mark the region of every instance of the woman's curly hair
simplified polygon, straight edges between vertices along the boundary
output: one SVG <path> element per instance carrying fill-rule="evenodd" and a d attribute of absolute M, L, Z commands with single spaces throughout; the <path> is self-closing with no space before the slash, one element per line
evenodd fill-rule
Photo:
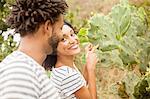
<path fill-rule="evenodd" d="M 66 10 L 68 7 L 68 6 L 65 1 L 66 0 L 16 0 L 16 5 L 15 3 L 12 7 L 12 11 L 10 16 L 7 21 L 11 28 L 15 28 L 15 32 L 20 33 L 21 36 L 25 36 L 28 33 L 33 33 L 38 29 L 40 25 L 48 20 L 50 20 L 53 25 L 57 20 L 60 15 L 61 14 L 65 14 Z"/>

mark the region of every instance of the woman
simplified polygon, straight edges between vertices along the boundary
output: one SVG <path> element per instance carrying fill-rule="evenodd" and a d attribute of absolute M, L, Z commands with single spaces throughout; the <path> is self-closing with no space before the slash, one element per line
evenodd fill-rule
<path fill-rule="evenodd" d="M 63 37 L 59 43 L 58 44 L 56 54 L 54 52 L 52 55 L 48 55 L 44 63 L 44 67 L 48 68 L 47 69 L 52 66 L 54 66 L 54 68 L 52 68 L 51 76 L 51 80 L 54 85 L 58 90 L 62 99 L 95 99 L 97 98 L 96 91 L 96 85 L 95 68 L 97 61 L 96 55 L 94 52 L 95 48 L 90 45 L 86 47 L 86 54 L 87 52 L 86 59 L 86 65 L 84 66 L 83 77 L 77 68 L 74 63 L 74 56 L 80 52 L 79 41 L 78 37 L 77 36 L 74 32 L 74 31 L 73 27 L 69 24 L 65 22 L 65 23 L 62 28 Z"/>

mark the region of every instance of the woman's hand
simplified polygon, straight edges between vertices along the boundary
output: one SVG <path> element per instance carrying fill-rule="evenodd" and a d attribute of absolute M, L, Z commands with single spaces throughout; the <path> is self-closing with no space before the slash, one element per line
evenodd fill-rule
<path fill-rule="evenodd" d="M 87 75 L 85 75 L 88 87 L 88 88 L 90 95 L 91 99 L 97 99 L 96 84 L 96 77 L 95 72 L 96 64 L 98 61 L 97 55 L 96 55 L 95 51 L 98 46 L 94 46 L 91 44 L 90 44 L 85 48 L 86 54 L 86 59 L 85 74 Z"/>
<path fill-rule="evenodd" d="M 86 62 L 87 70 L 95 70 L 96 64 L 98 60 L 96 53 L 94 52 L 98 46 L 94 46 L 91 44 L 90 44 L 85 48 L 86 54 Z"/>

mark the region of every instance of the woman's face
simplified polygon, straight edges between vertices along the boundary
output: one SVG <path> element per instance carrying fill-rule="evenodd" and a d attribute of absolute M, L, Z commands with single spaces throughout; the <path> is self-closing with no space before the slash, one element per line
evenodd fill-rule
<path fill-rule="evenodd" d="M 63 35 L 63 36 L 62 40 L 58 43 L 57 49 L 57 53 L 58 57 L 60 55 L 74 55 L 79 53 L 80 52 L 79 41 L 79 40 L 77 36 L 74 32 L 72 28 L 67 25 L 63 25 L 62 31 Z"/>

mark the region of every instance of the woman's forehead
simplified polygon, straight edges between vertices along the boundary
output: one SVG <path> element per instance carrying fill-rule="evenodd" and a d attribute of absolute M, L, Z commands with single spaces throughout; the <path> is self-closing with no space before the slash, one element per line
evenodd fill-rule
<path fill-rule="evenodd" d="M 71 27 L 65 24 L 64 26 L 63 24 L 63 29 L 73 29 Z"/>
<path fill-rule="evenodd" d="M 65 34 L 66 34 L 74 32 L 72 28 L 67 25 L 63 25 L 62 31 L 64 35 Z"/>

